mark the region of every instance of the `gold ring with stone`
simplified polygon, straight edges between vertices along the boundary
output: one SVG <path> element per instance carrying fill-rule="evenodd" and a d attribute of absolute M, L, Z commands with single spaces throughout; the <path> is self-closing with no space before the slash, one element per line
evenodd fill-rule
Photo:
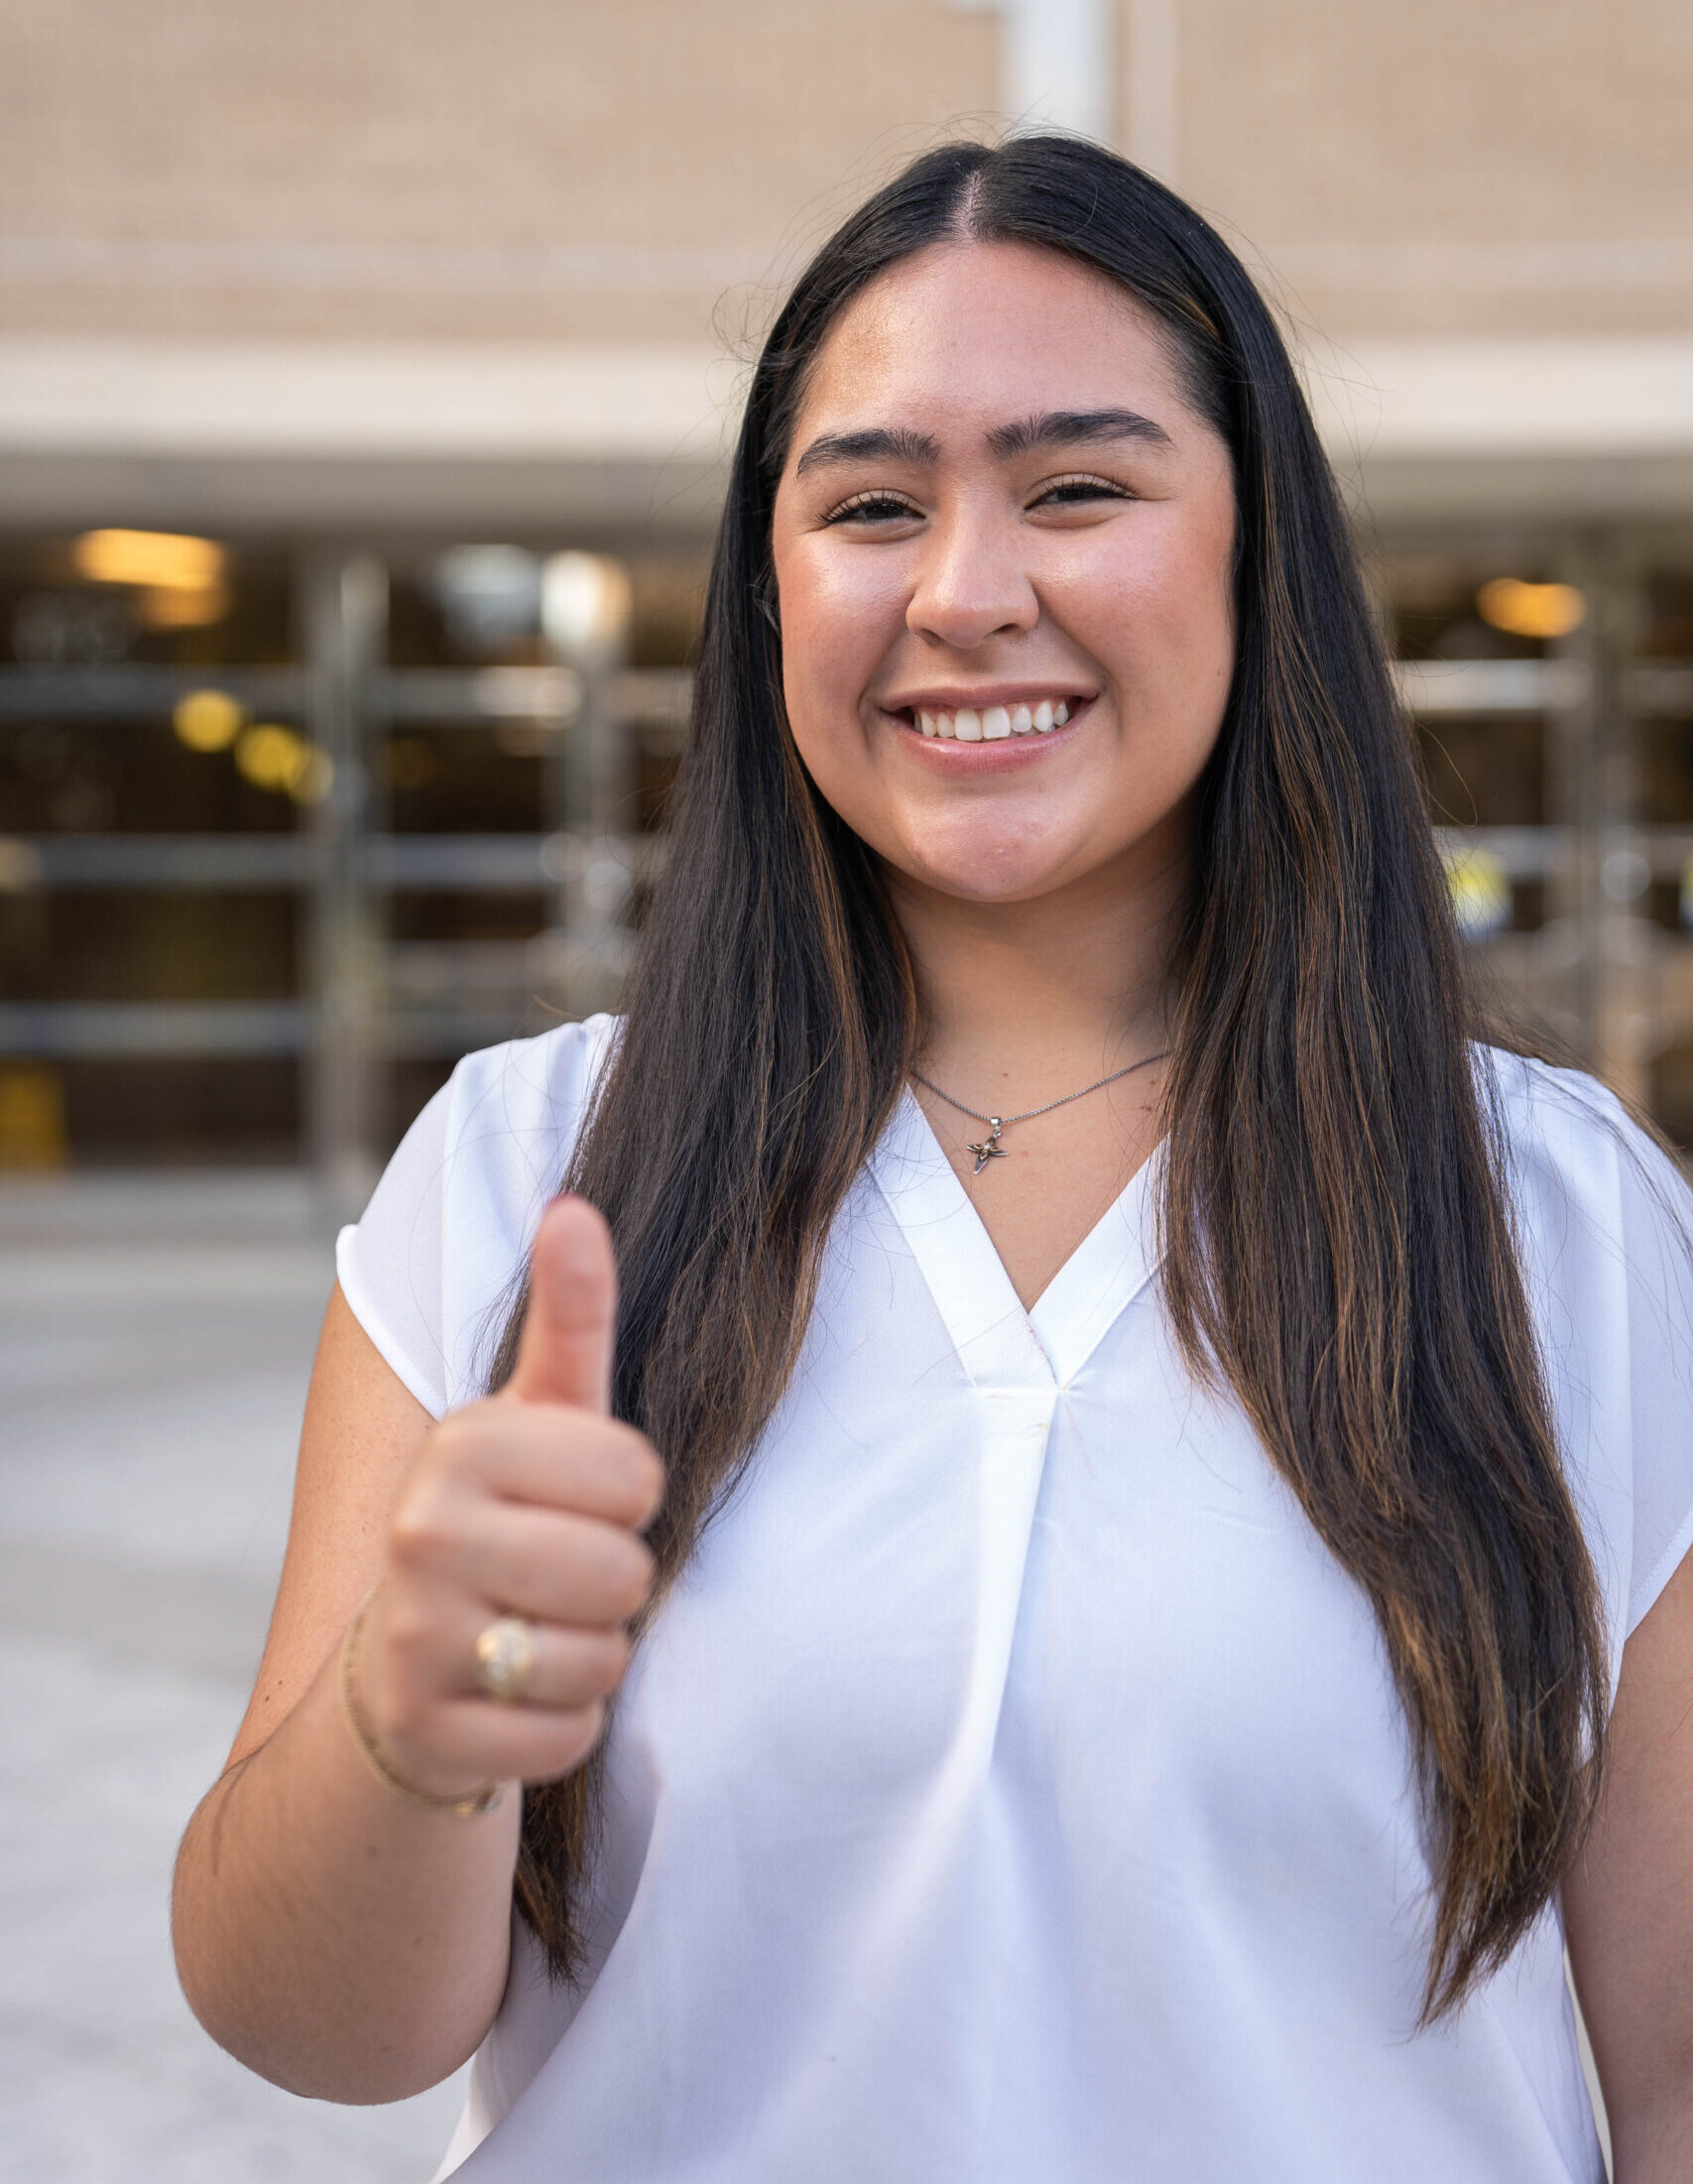
<path fill-rule="evenodd" d="M 487 1625 L 475 1642 L 475 1672 L 478 1683 L 493 1699 L 514 1704 L 524 1697 L 534 1670 L 536 1655 L 535 1627 L 528 1619 L 508 1614 Z"/>

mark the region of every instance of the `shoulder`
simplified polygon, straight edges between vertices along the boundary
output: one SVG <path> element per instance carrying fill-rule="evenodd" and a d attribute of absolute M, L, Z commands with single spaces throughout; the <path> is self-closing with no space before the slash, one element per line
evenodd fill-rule
<path fill-rule="evenodd" d="M 470 1158 L 528 1169 L 538 1161 L 549 1167 L 555 1153 L 572 1149 L 618 1031 L 620 1020 L 601 1014 L 578 1023 L 563 1024 L 540 1035 L 510 1041 L 464 1055 L 432 1105 L 438 1104 L 443 1153 L 455 1160 Z"/>
<path fill-rule="evenodd" d="M 1480 1085 L 1514 1138 L 1527 1143 L 1544 1134 L 1555 1140 L 1566 1130 L 1611 1132 L 1620 1122 L 1633 1130 L 1621 1101 L 1600 1080 L 1584 1070 L 1556 1065 L 1498 1045 L 1478 1044 L 1471 1049 Z"/>
<path fill-rule="evenodd" d="M 1633 1120 L 1620 1099 L 1590 1075 L 1495 1051 L 1488 1055 L 1495 1093 L 1493 1105 L 1516 1222 L 1518 1249 L 1554 1383 L 1573 1376 L 1590 1390 L 1613 1383 L 1616 1414 L 1632 1408 L 1637 1422 L 1647 1391 L 1663 1417 L 1650 1439 L 1664 1439 L 1669 1419 L 1693 1458 L 1693 1439 L 1685 1429 L 1693 1399 L 1693 1192 L 1678 1160 Z"/>
<path fill-rule="evenodd" d="M 1634 1122 L 1620 1099 L 1588 1074 L 1487 1048 L 1481 1057 L 1516 1217 L 1518 1247 L 1565 1461 L 1607 1602 L 1614 1662 L 1693 1539 L 1693 1191 L 1676 1160 Z"/>
<path fill-rule="evenodd" d="M 466 1055 L 413 1124 L 384 1172 L 359 1222 L 337 1241 L 337 1274 L 348 1304 L 404 1383 L 435 1414 L 479 1392 L 488 1333 L 509 1298 L 543 1210 L 561 1185 L 619 1028 L 616 1019 L 601 1016 Z"/>
<path fill-rule="evenodd" d="M 462 1247 L 474 1238 L 480 1250 L 501 1261 L 522 1254 L 547 1200 L 559 1189 L 617 1035 L 618 1020 L 603 1015 L 465 1055 L 436 1099 L 440 1189 L 446 1238 Z"/>
<path fill-rule="evenodd" d="M 1478 1077 L 1496 1126 L 1519 1217 L 1559 1213 L 1621 1240 L 1645 1201 L 1653 1201 L 1672 1227 L 1693 1217 L 1693 1195 L 1677 1162 L 1635 1122 L 1618 1096 L 1592 1075 L 1489 1045 L 1475 1048 Z"/>

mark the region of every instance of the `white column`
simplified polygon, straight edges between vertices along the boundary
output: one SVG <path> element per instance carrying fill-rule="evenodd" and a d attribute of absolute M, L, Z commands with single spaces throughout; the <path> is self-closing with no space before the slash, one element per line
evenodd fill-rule
<path fill-rule="evenodd" d="M 1054 128 L 1108 142 L 1112 137 L 1115 49 L 1113 0 L 951 0 L 952 5 L 968 12 L 996 11 L 1001 17 L 999 107 L 1007 120 L 1020 130 Z"/>

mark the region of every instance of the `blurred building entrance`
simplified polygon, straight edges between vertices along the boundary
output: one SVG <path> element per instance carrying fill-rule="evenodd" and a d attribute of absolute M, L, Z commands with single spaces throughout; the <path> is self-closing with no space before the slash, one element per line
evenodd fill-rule
<path fill-rule="evenodd" d="M 0 1159 L 8 1168 L 217 1161 L 308 1161 L 337 1210 L 356 1205 L 399 1133 L 463 1050 L 615 1003 L 630 938 L 664 847 L 664 809 L 684 723 L 706 549 L 701 543 L 638 549 L 597 539 L 410 540 L 362 549 L 112 529 L 12 539 L 0 554 Z M 1450 524 L 1385 536 L 1371 561 L 1427 774 L 1460 919 L 1500 992 L 1693 1145 L 1693 541 L 1633 528 L 1489 536 Z"/>
<path fill-rule="evenodd" d="M 660 820 L 685 714 L 701 559 L 686 547 L 627 555 L 553 542 L 415 543 L 381 551 L 230 545 L 181 534 L 111 530 L 14 541 L 0 553 L 0 621 L 10 653 L 0 674 L 0 1162 L 10 1168 L 174 1161 L 309 1160 L 338 1206 L 356 1203 L 400 1131 L 460 1051 L 615 1002 L 633 923 L 662 846 Z"/>

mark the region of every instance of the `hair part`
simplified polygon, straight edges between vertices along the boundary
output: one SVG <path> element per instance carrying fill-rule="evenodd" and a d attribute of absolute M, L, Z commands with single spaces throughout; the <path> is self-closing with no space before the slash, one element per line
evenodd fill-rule
<path fill-rule="evenodd" d="M 1113 282 L 1164 329 L 1193 406 L 1225 438 L 1237 482 L 1236 671 L 1218 746 L 1200 788 L 1195 896 L 1179 942 L 1160 1223 L 1164 1306 L 1190 1369 L 1234 1393 L 1318 1534 L 1371 1600 L 1414 1747 L 1435 1888 L 1422 2015 L 1441 2016 L 1508 1956 L 1550 1897 L 1591 1818 L 1609 1693 L 1597 1585 L 1562 1470 L 1512 1233 L 1502 1138 L 1476 1074 L 1479 1024 L 1403 718 L 1391 683 L 1335 486 L 1273 319 L 1239 262 L 1197 213 L 1138 168 L 1079 139 L 1028 137 L 931 151 L 851 215 L 801 275 L 756 365 L 714 557 L 670 850 L 629 984 L 624 1030 L 566 1178 L 608 1218 L 622 1274 L 613 1407 L 655 1441 L 670 1480 L 653 1534 L 661 1598 L 747 1462 L 795 1367 L 832 1219 L 890 1117 L 920 1039 L 919 997 L 876 862 L 809 783 L 784 713 L 771 515 L 810 372 L 841 312 L 882 274 L 921 249 L 960 238 L 1049 249 Z M 527 1792 L 518 1901 L 562 1977 L 582 1961 L 578 1904 L 600 1797 L 599 1763 Z M 508 1322 L 494 1385 L 514 1361 L 522 1300 Z"/>

